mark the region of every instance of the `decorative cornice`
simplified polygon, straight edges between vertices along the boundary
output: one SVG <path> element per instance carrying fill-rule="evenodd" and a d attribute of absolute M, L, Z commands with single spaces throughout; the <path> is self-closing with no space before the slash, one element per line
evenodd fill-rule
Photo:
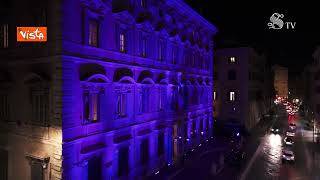
<path fill-rule="evenodd" d="M 105 3 L 100 0 L 80 0 L 80 1 L 83 6 L 88 8 L 89 9 L 102 15 L 105 15 L 107 10 L 107 7 Z"/>

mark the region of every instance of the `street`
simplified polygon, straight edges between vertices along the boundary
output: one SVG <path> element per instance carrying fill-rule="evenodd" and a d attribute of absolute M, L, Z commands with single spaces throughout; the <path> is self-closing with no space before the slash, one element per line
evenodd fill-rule
<path fill-rule="evenodd" d="M 268 133 L 263 136 L 260 144 L 251 160 L 253 163 L 246 167 L 246 169 L 242 175 L 240 179 L 246 179 L 250 180 L 259 179 L 279 179 L 283 180 L 300 179 L 320 179 L 320 172 L 319 159 L 317 159 L 318 153 L 313 153 L 313 150 L 311 146 L 310 137 L 312 135 L 309 130 L 305 130 L 305 124 L 304 120 L 296 115 L 294 117 L 291 121 L 294 121 L 297 125 L 296 135 L 294 139 L 295 144 L 293 145 L 292 149 L 295 154 L 295 162 L 290 164 L 291 163 L 282 163 L 281 158 L 284 147 L 283 138 L 288 125 L 288 118 L 286 113 L 283 108 L 279 110 L 278 117 L 276 120 L 281 126 L 282 133 L 279 135 Z"/>
<path fill-rule="evenodd" d="M 245 150 L 247 158 L 242 167 L 233 166 L 227 163 L 224 169 L 218 175 L 213 175 L 210 172 L 210 166 L 212 163 L 212 157 L 218 154 L 215 152 L 209 153 L 197 161 L 194 162 L 191 166 L 184 169 L 171 179 L 225 179 L 258 180 L 293 180 L 297 179 L 306 180 L 315 180 L 320 179 L 320 150 L 317 151 L 312 142 L 312 131 L 306 127 L 304 119 L 296 115 L 289 117 L 282 106 L 277 108 L 277 112 L 270 122 L 268 122 L 263 126 L 256 129 L 247 140 Z M 285 147 L 284 140 L 289 121 L 297 124 L 296 133 L 294 140 L 294 145 L 290 149 L 295 153 L 295 162 L 282 162 L 282 153 Z M 280 129 L 280 134 L 274 134 L 268 130 L 276 124 Z"/>

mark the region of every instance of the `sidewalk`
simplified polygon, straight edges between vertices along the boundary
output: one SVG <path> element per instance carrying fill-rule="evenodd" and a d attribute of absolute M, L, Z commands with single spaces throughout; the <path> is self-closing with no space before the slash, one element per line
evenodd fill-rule
<path fill-rule="evenodd" d="M 313 133 L 312 129 L 310 130 L 305 130 L 307 127 L 306 122 L 307 124 L 307 120 L 304 118 L 302 118 L 301 123 L 304 129 L 304 135 L 305 143 L 309 150 L 312 156 L 311 156 L 313 160 L 314 163 L 317 163 L 317 166 L 320 167 L 320 142 L 316 142 L 316 138 L 313 138 Z"/>
<path fill-rule="evenodd" d="M 225 160 L 229 150 L 228 145 L 229 139 L 221 136 L 222 137 L 215 137 L 209 144 L 205 146 L 203 145 L 192 152 L 188 152 L 185 159 L 182 160 L 183 164 L 178 167 L 171 167 L 162 169 L 155 175 L 148 178 L 153 180 L 158 179 L 184 179 L 231 179 L 229 180 L 237 179 L 238 173 L 241 172 L 241 168 L 245 167 L 246 161 L 240 169 L 235 167 L 231 166 L 223 159 L 224 163 L 221 163 L 220 155 L 223 154 Z M 274 118 L 268 118 L 260 121 L 253 129 L 250 134 L 246 139 L 246 143 L 244 147 L 246 153 L 249 156 L 255 152 L 256 148 L 259 144 L 260 140 L 261 139 L 256 137 L 264 135 L 274 121 Z M 215 168 L 213 164 L 218 164 Z M 213 171 L 217 172 L 214 175 Z"/>
<path fill-rule="evenodd" d="M 244 147 L 244 152 L 246 152 L 246 157 L 243 163 L 240 167 L 232 166 L 227 165 L 220 174 L 214 177 L 216 179 L 221 179 L 236 180 L 240 179 L 241 174 L 243 173 L 249 162 L 253 154 L 254 154 L 258 147 L 260 143 L 261 139 L 269 129 L 271 125 L 275 122 L 275 116 L 273 116 L 269 119 L 265 119 L 260 121 L 252 130 L 246 140 Z M 278 111 L 278 110 L 279 109 L 275 110 Z"/>
<path fill-rule="evenodd" d="M 152 180 L 159 179 L 198 179 L 206 179 L 207 173 L 211 172 L 212 165 L 213 161 L 219 164 L 219 154 L 224 153 L 227 147 L 226 139 L 221 137 L 215 137 L 210 140 L 209 139 L 207 143 L 203 143 L 192 151 L 185 153 L 183 159 L 181 160 L 182 164 L 177 167 L 173 166 L 169 168 L 165 168 L 160 170 L 158 174 L 147 178 Z M 217 165 L 217 173 L 221 171 L 223 167 Z M 198 177 L 201 176 L 202 178 Z"/>

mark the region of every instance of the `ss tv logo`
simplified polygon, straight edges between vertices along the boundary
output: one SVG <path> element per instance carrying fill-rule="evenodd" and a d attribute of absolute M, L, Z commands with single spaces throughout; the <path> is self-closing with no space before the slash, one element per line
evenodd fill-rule
<path fill-rule="evenodd" d="M 47 27 L 17 27 L 17 42 L 46 42 L 47 40 Z"/>
<path fill-rule="evenodd" d="M 284 14 L 277 13 L 273 13 L 269 20 L 271 21 L 267 24 L 270 30 L 271 29 L 282 29 L 284 27 L 287 29 L 295 29 L 296 25 L 296 22 L 285 22 L 281 19 L 284 18 Z"/>

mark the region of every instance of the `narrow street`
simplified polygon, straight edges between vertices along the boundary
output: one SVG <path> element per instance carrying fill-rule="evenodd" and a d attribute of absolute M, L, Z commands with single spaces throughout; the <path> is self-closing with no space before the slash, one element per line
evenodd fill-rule
<path fill-rule="evenodd" d="M 285 149 L 283 141 L 288 124 L 288 117 L 284 109 L 280 109 L 278 113 L 278 117 L 274 123 L 280 124 L 280 134 L 274 134 L 268 133 L 263 136 L 260 144 L 255 153 L 250 161 L 254 163 L 251 164 L 249 163 L 244 172 L 241 174 L 240 179 L 254 180 L 273 179 L 289 180 L 296 179 L 320 179 L 320 172 L 319 159 L 316 159 L 319 155 L 317 152 L 313 153 L 312 143 L 310 142 L 312 134 L 310 131 L 305 129 L 305 120 L 296 115 L 289 121 L 297 124 L 296 136 L 294 138 L 294 144 L 292 148 L 295 155 L 295 163 L 283 163 L 281 159 L 282 159 L 282 151 Z"/>
<path fill-rule="evenodd" d="M 256 128 L 246 142 L 245 150 L 247 157 L 242 167 L 234 166 L 231 165 L 226 162 L 225 168 L 218 174 L 213 176 L 210 172 L 210 168 L 213 162 L 214 156 L 221 152 L 210 152 L 203 156 L 198 161 L 194 161 L 193 164 L 182 170 L 171 179 L 206 179 L 255 180 L 259 179 L 260 180 L 299 180 L 315 180 L 320 179 L 320 150 L 316 151 L 316 147 L 312 142 L 312 130 L 308 129 L 305 124 L 305 120 L 297 115 L 292 116 L 289 121 L 288 115 L 283 107 L 278 107 L 276 115 L 271 119 L 260 127 Z M 294 144 L 290 149 L 295 153 L 295 162 L 291 163 L 287 162 L 282 162 L 282 153 L 285 147 L 284 142 L 285 134 L 288 128 L 288 121 L 296 123 L 297 127 L 294 139 Z M 280 134 L 274 134 L 269 131 L 274 124 L 280 127 Z"/>

